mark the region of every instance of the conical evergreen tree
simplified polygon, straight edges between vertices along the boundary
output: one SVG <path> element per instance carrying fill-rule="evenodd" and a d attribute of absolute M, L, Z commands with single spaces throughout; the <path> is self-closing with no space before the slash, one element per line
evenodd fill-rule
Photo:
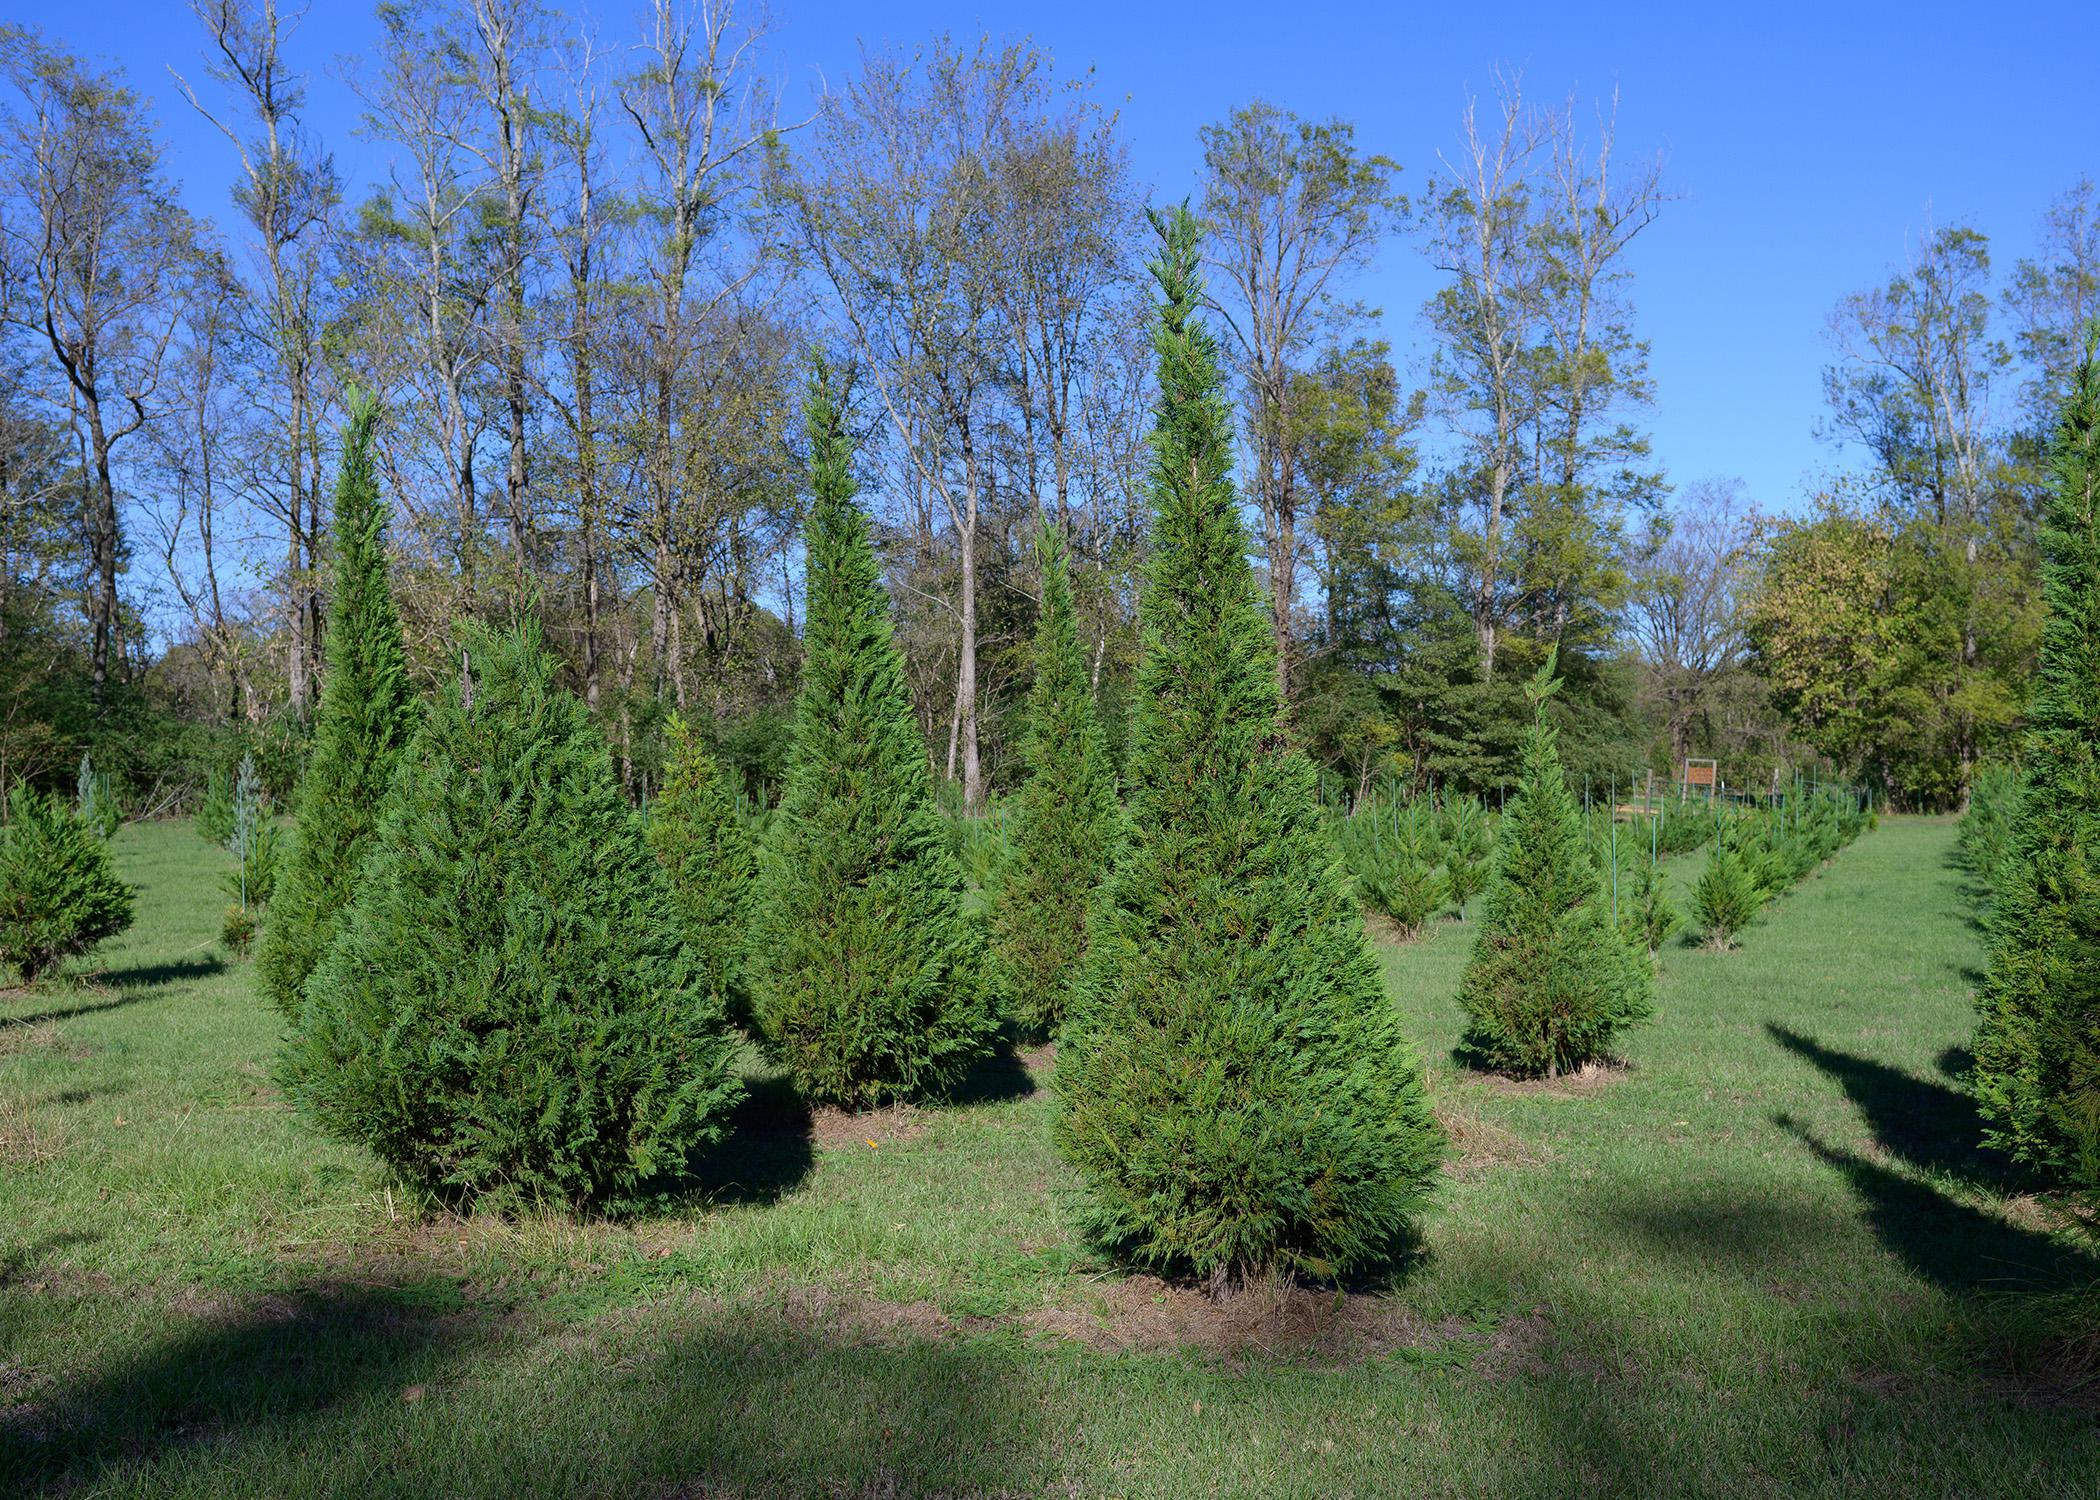
<path fill-rule="evenodd" d="M 64 961 L 127 929 L 132 921 L 135 890 L 117 876 L 106 837 L 57 798 L 18 782 L 9 795 L 7 825 L 0 832 L 0 961 L 16 970 L 25 984 L 34 982 Z"/>
<path fill-rule="evenodd" d="M 803 678 L 784 793 L 762 843 L 747 975 L 755 1023 L 806 1099 L 857 1109 L 939 1091 L 987 1050 L 994 1030 L 979 958 L 982 932 L 963 912 L 964 880 L 937 807 L 865 518 L 853 501 L 850 445 L 821 371 L 809 396 L 813 497 L 805 538 L 808 576 Z"/>
<path fill-rule="evenodd" d="M 324 640 L 325 668 L 312 745 L 294 799 L 297 835 L 276 892 L 256 963 L 265 996 L 295 1020 L 303 987 L 332 939 L 339 912 L 348 902 L 398 758 L 413 732 L 418 712 L 408 679 L 403 637 L 388 581 L 384 508 L 379 498 L 373 450 L 377 403 L 353 391 L 334 498 L 334 582 Z"/>
<path fill-rule="evenodd" d="M 748 904 L 757 869 L 756 843 L 738 816 L 735 801 L 714 757 L 682 717 L 674 716 L 669 724 L 671 753 L 662 790 L 650 809 L 647 841 L 667 874 L 688 951 L 699 971 L 705 993 L 739 1019 L 748 1014 L 743 981 L 743 955 L 748 935 Z"/>
<path fill-rule="evenodd" d="M 1991 908 L 1991 957 L 1979 996 L 1980 1018 L 1972 1080 L 1991 1143 L 2017 1159 L 2089 1192 L 2100 1192 L 2100 323 L 2094 323 L 2056 434 L 2053 486 L 2041 534 L 2046 619 L 2022 753 L 2023 784 Z"/>
<path fill-rule="evenodd" d="M 1042 608 L 1034 643 L 1035 676 L 1024 759 L 1029 775 L 1013 805 L 1011 838 L 990 891 L 990 928 L 995 984 L 1016 1021 L 1031 1034 L 1046 1035 L 1057 1027 L 1087 947 L 1087 908 L 1115 849 L 1119 817 L 1112 771 L 1093 703 L 1086 656 L 1079 640 L 1064 545 L 1047 524 L 1037 540 L 1042 572 Z"/>
<path fill-rule="evenodd" d="M 1520 781 L 1498 832 L 1478 937 L 1461 982 L 1459 1000 L 1470 1021 L 1461 1048 L 1487 1067 L 1523 1075 L 1554 1075 L 1602 1056 L 1616 1033 L 1652 1014 L 1653 973 L 1644 948 L 1637 950 L 1615 924 L 1603 876 L 1588 851 L 1581 811 L 1569 788 L 1545 708 L 1557 684 L 1550 657 L 1528 688 L 1535 716 L 1525 742 Z"/>
<path fill-rule="evenodd" d="M 1093 911 L 1091 952 L 1060 1043 L 1055 1138 L 1084 1180 L 1086 1229 L 1130 1261 L 1227 1286 L 1264 1271 L 1331 1277 L 1400 1249 L 1436 1174 L 1445 1142 L 1427 1101 L 1418 1057 L 1404 1038 L 1321 815 L 1313 767 L 1284 732 L 1271 635 L 1255 589 L 1228 467 L 1232 440 L 1214 340 L 1199 321 L 1198 228 L 1186 208 L 1156 222 L 1165 243 L 1152 269 L 1163 300 L 1154 334 L 1160 381 L 1151 484 L 1155 520 L 1140 619 L 1143 650 L 1128 778 L 1127 836 Z"/>
<path fill-rule="evenodd" d="M 467 674 L 436 702 L 403 758 L 330 950 L 311 976 L 281 1069 L 289 1090 L 332 1134 L 367 1146 L 404 1175 L 448 1196 L 571 1203 L 622 1201 L 683 1168 L 694 1150 L 717 1139 L 739 1089 L 727 1027 L 685 951 L 668 886 L 582 704 L 555 683 L 558 665 L 529 626 L 503 635 L 469 634 Z"/>

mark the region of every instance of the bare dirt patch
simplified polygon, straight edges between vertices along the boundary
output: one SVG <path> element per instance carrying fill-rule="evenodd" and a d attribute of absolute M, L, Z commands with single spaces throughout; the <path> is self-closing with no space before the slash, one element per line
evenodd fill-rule
<path fill-rule="evenodd" d="M 61 1036 L 57 1023 L 48 1021 L 26 1024 L 0 1021 L 0 1056 L 4 1056 L 56 1047 L 61 1044 Z"/>
<path fill-rule="evenodd" d="M 62 1122 L 20 1094 L 0 1098 L 0 1161 L 13 1166 L 31 1165 L 54 1158 L 66 1148 L 66 1131 Z"/>
<path fill-rule="evenodd" d="M 834 1291 L 820 1286 L 796 1286 L 787 1288 L 782 1306 L 785 1318 L 792 1325 L 833 1334 L 842 1333 L 864 1338 L 887 1339 L 939 1338 L 955 1332 L 956 1324 L 931 1301 L 902 1303 Z"/>
<path fill-rule="evenodd" d="M 1542 1095 L 1558 1097 L 1581 1097 L 1612 1086 L 1633 1072 L 1631 1065 L 1615 1058 L 1590 1063 L 1554 1078 L 1543 1077 L 1520 1079 L 1498 1074 L 1479 1074 L 1481 1081 L 1500 1092 L 1523 1095 Z"/>
<path fill-rule="evenodd" d="M 1491 1121 L 1485 1120 L 1456 1105 L 1441 1102 L 1434 1110 L 1451 1143 L 1452 1152 L 1445 1169 L 1453 1177 L 1464 1177 L 1488 1170 L 1539 1166 L 1551 1157 L 1549 1149 Z"/>
<path fill-rule="evenodd" d="M 1498 1325 L 1473 1363 L 1474 1371 L 1490 1381 L 1502 1381 L 1524 1376 L 1536 1377 L 1550 1373 L 1553 1367 L 1544 1354 L 1552 1339 L 1553 1325 L 1543 1310 L 1534 1308 L 1529 1312 L 1506 1320 Z"/>
<path fill-rule="evenodd" d="M 811 1117 L 812 1136 L 819 1149 L 878 1149 L 882 1146 L 912 1140 L 924 1135 L 928 1128 L 926 1112 L 915 1105 L 899 1104 L 861 1112 L 849 1112 L 830 1107 L 813 1110 Z"/>
<path fill-rule="evenodd" d="M 1260 1356 L 1337 1365 L 1405 1351 L 1439 1351 L 1480 1339 L 1472 1325 L 1455 1318 L 1432 1323 L 1389 1298 L 1273 1282 L 1256 1284 L 1225 1300 L 1215 1300 L 1201 1291 L 1142 1275 L 1100 1282 L 1084 1307 L 1046 1307 L 1025 1316 L 1026 1328 L 1110 1352 L 1202 1352 L 1234 1362 Z"/>

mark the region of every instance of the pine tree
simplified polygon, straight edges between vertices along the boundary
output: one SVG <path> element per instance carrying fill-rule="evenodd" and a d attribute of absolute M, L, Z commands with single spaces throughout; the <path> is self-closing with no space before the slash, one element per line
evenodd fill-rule
<path fill-rule="evenodd" d="M 1991 955 L 1979 998 L 1980 1019 L 1972 1081 L 1991 1144 L 2024 1163 L 2086 1192 L 2100 1192 L 2100 322 L 2093 324 L 2054 440 L 2053 484 L 2041 534 L 2045 625 L 2022 751 L 2023 783 L 2005 856 L 1998 868 L 1990 917 Z"/>
<path fill-rule="evenodd" d="M 215 847 L 225 845 L 233 834 L 233 782 L 224 767 L 214 767 L 207 774 L 206 781 L 193 822 L 198 835 Z"/>
<path fill-rule="evenodd" d="M 1567 782 L 1545 706 L 1558 684 L 1550 655 L 1529 687 L 1535 714 L 1524 745 L 1520 782 L 1498 833 L 1479 934 L 1461 983 L 1459 1000 L 1470 1021 L 1461 1048 L 1486 1066 L 1514 1074 L 1552 1076 L 1603 1056 L 1616 1033 L 1652 1014 L 1653 973 L 1644 949 L 1637 952 L 1614 923 L 1603 875 L 1588 852 L 1582 815 Z"/>
<path fill-rule="evenodd" d="M 1718 838 L 1693 892 L 1693 907 L 1709 947 L 1722 951 L 1732 946 L 1736 935 L 1752 921 L 1764 900 L 1764 891 L 1741 857 L 1726 839 Z"/>
<path fill-rule="evenodd" d="M 662 789 L 651 808 L 647 832 L 649 845 L 666 873 L 689 955 L 699 971 L 704 992 L 733 1016 L 748 1015 L 743 976 L 749 900 L 757 869 L 756 843 L 739 818 L 734 798 L 712 754 L 684 718 L 674 715 L 669 724 L 670 756 Z"/>
<path fill-rule="evenodd" d="M 384 508 L 379 498 L 373 448 L 377 403 L 353 391 L 334 499 L 335 576 L 324 643 L 325 668 L 312 746 L 294 798 L 297 832 L 262 941 L 256 966 L 264 993 L 287 1017 L 295 1019 L 304 986 L 332 938 L 339 913 L 349 901 L 397 760 L 413 731 L 418 713 L 407 676 L 406 651 L 388 580 Z"/>
<path fill-rule="evenodd" d="M 994 1029 L 979 960 L 982 932 L 964 915 L 964 880 L 936 803 L 865 518 L 854 502 L 850 444 L 821 370 L 809 396 L 813 495 L 806 533 L 808 583 L 803 675 L 783 796 L 763 839 L 746 976 L 758 1030 L 807 1100 L 856 1108 L 935 1093 L 951 1083 L 988 1049 Z"/>
<path fill-rule="evenodd" d="M 1651 962 L 1657 958 L 1664 944 L 1683 927 L 1683 918 L 1670 898 L 1658 855 L 1652 852 L 1645 855 L 1635 852 L 1621 903 L 1620 922 L 1627 939 L 1649 955 Z"/>
<path fill-rule="evenodd" d="M 311 976 L 280 1070 L 289 1092 L 332 1134 L 367 1146 L 401 1174 L 447 1197 L 578 1204 L 625 1201 L 684 1170 L 693 1151 L 717 1140 L 740 1088 L 725 1020 L 685 950 L 668 886 L 583 705 L 555 683 L 558 665 L 531 626 L 501 634 L 469 633 L 465 680 L 447 688 L 404 753 L 332 945 Z"/>
<path fill-rule="evenodd" d="M 1437 1173 L 1444 1142 L 1426 1097 L 1419 1059 L 1403 1036 L 1321 815 L 1314 768 L 1284 731 L 1272 636 L 1254 584 L 1228 466 L 1232 442 L 1214 339 L 1200 322 L 1197 224 L 1185 208 L 1156 221 L 1164 246 L 1152 269 L 1163 299 L 1154 334 L 1160 389 L 1152 448 L 1153 533 L 1140 614 L 1142 652 L 1128 780 L 1128 834 L 1092 912 L 1092 948 L 1059 1045 L 1055 1138 L 1085 1185 L 1084 1228 L 1126 1260 L 1227 1288 L 1258 1273 L 1331 1277 L 1383 1259 L 1402 1246 Z"/>
<path fill-rule="evenodd" d="M 1035 674 L 1024 758 L 1029 775 L 1013 805 L 1012 835 L 989 892 L 991 948 L 995 986 L 1020 1026 L 1035 1036 L 1051 1034 L 1062 1019 L 1067 994 L 1085 956 L 1087 909 L 1116 846 L 1119 815 L 1111 766 L 1094 708 L 1086 658 L 1077 633 L 1065 550 L 1059 536 L 1045 524 L 1038 539 L 1043 598 L 1034 647 Z"/>
<path fill-rule="evenodd" d="M 80 821 L 105 839 L 112 838 L 122 823 L 122 810 L 110 775 L 95 770 L 90 754 L 84 752 L 78 769 L 76 785 L 76 811 Z"/>
<path fill-rule="evenodd" d="M 25 984 L 35 981 L 63 961 L 128 928 L 132 919 L 135 890 L 117 877 L 106 838 L 56 797 L 37 792 L 18 782 L 9 797 L 7 828 L 0 830 L 0 959 L 15 969 Z"/>

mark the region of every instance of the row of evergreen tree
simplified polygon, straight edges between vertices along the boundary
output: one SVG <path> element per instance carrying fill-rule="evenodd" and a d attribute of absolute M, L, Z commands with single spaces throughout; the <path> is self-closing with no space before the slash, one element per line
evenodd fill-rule
<path fill-rule="evenodd" d="M 1990 957 L 1978 998 L 1979 1024 L 1970 1083 L 1986 1123 L 1986 1140 L 2046 1180 L 2100 1202 L 2100 321 L 2091 325 L 2053 441 L 2053 479 L 2041 530 L 2044 618 L 2039 669 L 2032 691 L 2016 782 L 1993 785 L 1964 841 L 1970 857 L 1988 876 Z"/>
<path fill-rule="evenodd" d="M 809 1101 L 858 1108 L 940 1093 L 994 1045 L 1003 1017 L 1059 1041 L 1055 1137 L 1085 1183 L 1087 1228 L 1129 1261 L 1228 1283 L 1262 1272 L 1332 1276 L 1398 1249 L 1435 1178 L 1445 1143 L 1323 817 L 1314 767 L 1286 729 L 1274 655 L 1230 475 L 1231 426 L 1215 342 L 1201 320 L 1196 222 L 1182 211 L 1159 221 L 1158 399 L 1139 691 L 1120 798 L 1096 719 L 1059 539 L 1046 531 L 1026 783 L 984 913 L 973 912 L 932 788 L 834 393 L 820 369 L 806 404 L 813 451 L 804 668 L 784 797 L 755 845 L 699 736 L 680 725 L 670 780 L 646 821 L 620 794 L 606 749 L 531 628 L 467 633 L 458 678 L 427 705 L 413 697 L 387 578 L 370 403 L 354 405 L 336 496 L 337 572 L 313 751 L 296 795 L 300 833 L 265 930 L 258 972 L 287 1022 L 282 1079 L 319 1122 L 443 1195 L 608 1203 L 668 1187 L 720 1139 L 739 1085 L 731 1022 L 747 1026 Z M 1613 915 L 1543 709 L 1556 684 L 1540 673 L 1523 777 L 1492 859 L 1483 920 L 1463 990 L 1470 1048 L 1488 1065 L 1548 1075 L 1589 1061 L 1651 1008 L 1653 966 Z"/>

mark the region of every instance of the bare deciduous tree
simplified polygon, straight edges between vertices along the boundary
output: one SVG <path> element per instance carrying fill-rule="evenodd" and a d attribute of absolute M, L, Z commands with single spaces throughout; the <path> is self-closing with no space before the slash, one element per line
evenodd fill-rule
<path fill-rule="evenodd" d="M 162 179 L 159 148 L 135 94 L 21 27 L 0 29 L 0 68 L 17 99 L 0 128 L 0 162 L 7 198 L 0 224 L 5 237 L 5 295 L 0 302 L 9 323 L 41 341 L 57 377 L 56 402 L 73 428 L 88 498 L 85 512 L 92 689 L 100 700 L 120 651 L 117 579 L 125 550 L 113 457 L 119 445 L 145 427 L 182 314 L 185 277 L 195 257 L 195 229 Z"/>

